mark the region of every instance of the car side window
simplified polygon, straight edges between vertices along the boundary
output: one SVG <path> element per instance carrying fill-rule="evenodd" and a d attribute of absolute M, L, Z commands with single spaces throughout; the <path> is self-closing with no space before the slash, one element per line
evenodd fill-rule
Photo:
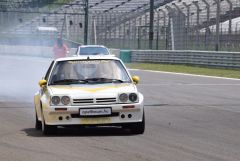
<path fill-rule="evenodd" d="M 50 73 L 54 63 L 54 61 L 52 61 L 50 67 L 49 67 L 45 76 L 45 80 L 48 80 Z"/>

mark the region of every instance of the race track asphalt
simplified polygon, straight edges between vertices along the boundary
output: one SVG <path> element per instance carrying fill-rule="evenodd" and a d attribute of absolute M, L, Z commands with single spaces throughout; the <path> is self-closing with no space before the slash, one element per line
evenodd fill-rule
<path fill-rule="evenodd" d="M 232 80 L 204 77 L 190 76 L 156 72 L 130 70 L 131 74 L 140 76 L 141 80 L 138 87 L 145 97 L 145 104 L 146 130 L 143 135 L 130 135 L 128 131 L 123 131 L 118 128 L 59 129 L 57 135 L 49 136 L 43 136 L 40 131 L 34 130 L 34 118 L 33 95 L 38 89 L 38 82 L 45 73 L 51 61 L 50 59 L 39 58 L 35 57 L 16 57 L 0 56 L 1 60 L 0 67 L 0 161 L 199 161 L 240 161 L 240 80 Z"/>

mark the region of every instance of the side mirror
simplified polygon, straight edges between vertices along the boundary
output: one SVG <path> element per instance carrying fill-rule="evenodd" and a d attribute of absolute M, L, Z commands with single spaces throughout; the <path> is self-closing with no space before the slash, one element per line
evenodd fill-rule
<path fill-rule="evenodd" d="M 137 76 L 133 76 L 132 79 L 135 84 L 138 84 L 140 80 L 141 79 Z"/>
<path fill-rule="evenodd" d="M 39 81 L 39 86 L 42 87 L 46 85 L 47 83 L 47 81 L 43 79 Z"/>

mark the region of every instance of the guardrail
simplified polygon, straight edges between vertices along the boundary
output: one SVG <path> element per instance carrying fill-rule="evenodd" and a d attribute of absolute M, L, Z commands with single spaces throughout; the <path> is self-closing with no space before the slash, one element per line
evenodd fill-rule
<path fill-rule="evenodd" d="M 240 52 L 224 52 L 204 51 L 171 51 L 163 50 L 159 51 L 155 50 L 132 50 L 131 53 L 131 62 L 135 62 L 158 63 L 182 64 L 190 65 L 207 66 L 211 66 L 229 68 L 240 68 Z"/>

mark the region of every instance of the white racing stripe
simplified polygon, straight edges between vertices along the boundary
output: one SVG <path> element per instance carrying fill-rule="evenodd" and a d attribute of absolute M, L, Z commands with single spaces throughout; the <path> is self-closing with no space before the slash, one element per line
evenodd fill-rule
<path fill-rule="evenodd" d="M 240 79 L 234 78 L 221 77 L 215 76 L 208 76 L 204 75 L 190 74 L 183 73 L 169 72 L 161 71 L 149 70 L 135 69 L 127 69 L 131 71 L 131 70 L 134 71 L 142 71 L 147 72 L 162 73 L 167 74 L 182 75 L 196 77 L 202 77 L 211 78 L 222 79 L 231 80 L 235 80 L 240 81 Z"/>

